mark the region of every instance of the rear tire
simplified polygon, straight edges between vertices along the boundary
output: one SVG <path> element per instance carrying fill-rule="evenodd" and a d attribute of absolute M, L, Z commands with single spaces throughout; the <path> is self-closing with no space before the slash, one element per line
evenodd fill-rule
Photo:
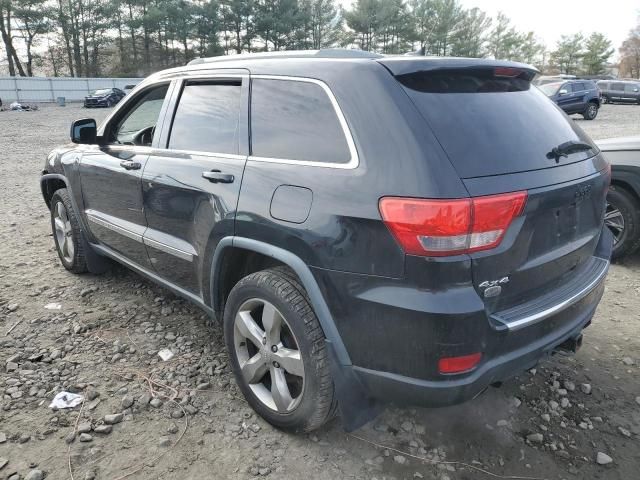
<path fill-rule="evenodd" d="M 248 275 L 237 283 L 230 293 L 224 309 L 224 335 L 232 369 L 239 387 L 251 407 L 269 423 L 280 429 L 294 433 L 311 431 L 320 427 L 335 414 L 336 406 L 334 388 L 329 369 L 328 355 L 323 332 L 306 294 L 292 272 L 285 268 L 273 268 Z"/>
<path fill-rule="evenodd" d="M 612 258 L 617 259 L 635 252 L 640 246 L 640 203 L 637 198 L 624 189 L 616 186 L 611 186 L 607 196 L 607 209 L 605 217 L 605 223 L 610 229 L 614 236 L 614 242 Z"/>
<path fill-rule="evenodd" d="M 599 107 L 597 103 L 595 102 L 589 102 L 589 103 L 586 109 L 583 113 L 583 116 L 585 120 L 593 120 L 597 117 Z"/>
<path fill-rule="evenodd" d="M 53 194 L 50 204 L 51 208 L 50 211 L 52 231 L 57 252 L 61 262 L 66 269 L 76 274 L 83 273 L 88 271 L 82 239 L 81 228 L 75 212 L 67 189 L 59 189 Z"/>

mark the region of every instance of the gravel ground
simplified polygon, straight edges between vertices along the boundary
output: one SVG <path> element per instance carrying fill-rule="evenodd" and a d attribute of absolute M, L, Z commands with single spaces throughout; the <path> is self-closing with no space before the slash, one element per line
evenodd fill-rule
<path fill-rule="evenodd" d="M 70 119 L 88 116 L 105 117 L 107 110 L 87 112 L 75 104 L 66 107 L 44 106 L 34 113 L 0 112 L 0 177 L 5 182 L 0 197 L 6 217 L 0 230 L 0 479 L 156 479 L 248 478 L 259 476 L 280 479 L 494 479 L 480 470 L 514 478 L 630 480 L 637 477 L 640 463 L 640 384 L 638 380 L 640 356 L 640 256 L 611 267 L 604 298 L 593 323 L 586 332 L 583 349 L 573 357 L 557 356 L 465 405 L 436 410 L 389 408 L 375 421 L 351 435 L 344 433 L 337 420 L 312 435 L 294 436 L 278 432 L 253 414 L 242 398 L 229 371 L 219 329 L 206 326 L 205 316 L 196 308 L 120 266 L 101 276 L 75 276 L 62 269 L 54 250 L 47 210 L 39 192 L 39 176 L 47 151 L 66 140 Z M 575 120 L 595 138 L 640 134 L 640 106 L 606 106 L 595 121 Z M 61 390 L 84 393 L 85 403 L 73 409 L 54 411 L 47 407 L 55 394 Z M 156 352 L 167 347 L 176 355 L 165 363 Z"/>

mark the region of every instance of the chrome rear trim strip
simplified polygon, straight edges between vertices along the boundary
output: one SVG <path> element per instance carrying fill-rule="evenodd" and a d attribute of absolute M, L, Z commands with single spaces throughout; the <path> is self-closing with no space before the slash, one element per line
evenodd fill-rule
<path fill-rule="evenodd" d="M 570 297 L 558 303 L 535 314 L 527 316 L 517 320 L 504 323 L 509 331 L 515 331 L 526 327 L 550 317 L 558 313 L 576 303 L 593 291 L 600 283 L 606 275 L 610 262 L 603 259 L 603 267 L 597 276 L 582 289 Z M 495 316 L 500 319 L 499 315 Z"/>

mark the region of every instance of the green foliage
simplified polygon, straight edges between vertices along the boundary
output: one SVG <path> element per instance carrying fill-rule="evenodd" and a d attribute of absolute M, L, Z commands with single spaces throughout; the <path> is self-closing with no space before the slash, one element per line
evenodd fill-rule
<path fill-rule="evenodd" d="M 557 44 L 556 48 L 551 55 L 551 60 L 561 73 L 566 74 L 577 74 L 581 60 L 584 54 L 584 38 L 582 34 L 577 33 L 572 35 L 562 35 Z"/>
<path fill-rule="evenodd" d="M 547 51 L 532 32 L 520 33 L 502 12 L 493 19 L 478 8 L 465 9 L 459 0 L 356 0 L 347 12 L 337 6 L 337 0 L 0 0 L 0 33 L 5 55 L 11 74 L 32 75 L 34 66 L 46 74 L 80 76 L 133 76 L 144 75 L 159 69 L 183 64 L 196 57 L 260 51 L 346 47 L 391 54 L 415 52 L 425 55 L 483 57 L 520 61 L 545 67 Z M 611 44 L 603 35 L 595 33 L 585 40 L 580 34 L 563 37 L 550 57 L 553 68 L 566 73 L 602 74 L 612 53 Z M 640 34 L 626 41 L 628 57 L 633 58 L 634 47 L 640 52 Z"/>

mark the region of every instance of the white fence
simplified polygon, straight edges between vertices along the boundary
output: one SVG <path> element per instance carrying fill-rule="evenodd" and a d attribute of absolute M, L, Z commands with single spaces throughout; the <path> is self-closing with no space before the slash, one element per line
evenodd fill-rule
<path fill-rule="evenodd" d="M 93 91 L 102 88 L 116 87 L 121 89 L 125 86 L 139 83 L 143 78 L 72 78 L 50 77 L 0 77 L 0 98 L 6 106 L 12 101 L 33 102 L 55 102 L 58 97 L 65 97 L 66 101 L 81 101 L 87 95 Z"/>

